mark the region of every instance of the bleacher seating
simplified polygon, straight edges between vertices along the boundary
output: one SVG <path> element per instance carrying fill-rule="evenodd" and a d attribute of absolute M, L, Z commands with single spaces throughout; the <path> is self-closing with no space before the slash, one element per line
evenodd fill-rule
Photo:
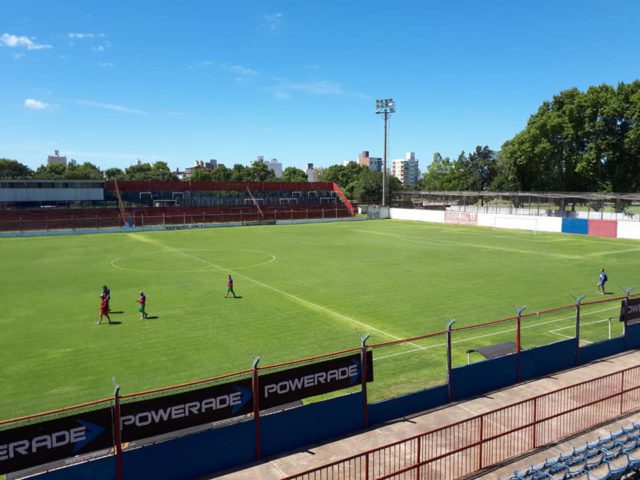
<path fill-rule="evenodd" d="M 125 210 L 131 223 L 138 226 L 149 225 L 231 222 L 267 220 L 296 220 L 320 218 L 348 217 L 351 213 L 343 204 L 335 205 L 300 205 L 266 206 L 261 207 L 262 216 L 255 206 L 238 207 L 234 206 L 222 207 L 148 207 L 126 208 Z M 46 209 L 26 209 L 0 210 L 0 231 L 13 231 L 117 227 L 123 224 L 119 210 L 115 208 L 48 208 Z"/>
<path fill-rule="evenodd" d="M 640 424 L 633 423 L 632 425 L 611 433 L 607 436 L 588 443 L 556 458 L 546 459 L 544 463 L 536 466 L 532 466 L 524 472 L 515 471 L 507 480 L 538 480 L 547 479 L 560 480 L 571 479 L 604 480 L 615 480 L 620 479 L 627 475 L 640 471 Z"/>

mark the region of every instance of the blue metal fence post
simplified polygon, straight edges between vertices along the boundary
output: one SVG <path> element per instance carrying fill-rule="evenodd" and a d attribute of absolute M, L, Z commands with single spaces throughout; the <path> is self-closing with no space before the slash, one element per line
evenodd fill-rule
<path fill-rule="evenodd" d="M 453 402 L 453 393 L 452 370 L 452 330 L 453 326 L 456 321 L 454 318 L 453 320 L 449 321 L 446 328 L 447 328 L 447 374 L 448 396 L 449 402 Z"/>
<path fill-rule="evenodd" d="M 521 316 L 522 312 L 526 309 L 526 306 L 522 306 L 516 310 L 516 344 L 517 366 L 517 380 L 519 384 L 522 378 L 521 369 L 522 371 L 521 360 Z"/>
<path fill-rule="evenodd" d="M 260 360 L 260 357 L 255 357 L 252 366 L 253 371 L 252 382 L 253 407 L 253 411 L 255 426 L 255 439 L 256 459 L 261 459 L 261 442 L 260 419 L 260 392 L 259 385 L 258 364 Z"/>
<path fill-rule="evenodd" d="M 574 297 L 576 304 L 576 323 L 575 327 L 576 347 L 575 361 L 576 365 L 580 365 L 580 314 L 581 302 L 587 295 L 583 295 L 579 297 Z"/>
<path fill-rule="evenodd" d="M 123 480 L 122 457 L 122 452 L 121 423 L 120 400 L 119 393 L 120 387 L 116 382 L 115 378 L 113 378 L 114 390 L 114 403 L 113 410 L 114 432 L 115 462 L 116 460 L 116 480 Z"/>
<path fill-rule="evenodd" d="M 366 334 L 361 337 L 361 384 L 363 399 L 363 424 L 365 428 L 368 427 L 369 422 L 368 415 L 368 406 L 367 383 L 367 375 L 369 367 L 367 361 L 367 349 L 366 342 L 370 336 L 369 334 Z"/>

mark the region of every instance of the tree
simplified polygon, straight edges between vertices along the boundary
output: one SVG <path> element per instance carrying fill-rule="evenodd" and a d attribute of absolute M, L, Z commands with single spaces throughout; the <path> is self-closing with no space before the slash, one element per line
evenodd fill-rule
<path fill-rule="evenodd" d="M 175 173 L 171 172 L 166 162 L 155 162 L 154 164 L 144 163 L 135 164 L 125 169 L 126 177 L 127 180 L 138 181 L 174 181 L 178 179 Z"/>
<path fill-rule="evenodd" d="M 89 162 L 86 162 L 80 165 L 74 164 L 68 164 L 66 169 L 63 175 L 64 179 L 89 180 L 103 180 L 103 174 L 100 169 L 96 166 Z"/>
<path fill-rule="evenodd" d="M 121 180 L 125 180 L 126 176 L 124 171 L 118 168 L 110 168 L 106 170 L 105 170 L 104 174 L 105 178 L 110 179 Z"/>
<path fill-rule="evenodd" d="M 53 164 L 49 165 L 41 165 L 36 171 L 33 176 L 34 179 L 51 180 L 63 179 L 66 169 L 66 165 L 62 164 Z"/>
<path fill-rule="evenodd" d="M 235 182 L 244 182 L 249 181 L 248 167 L 241 164 L 235 164 L 231 170 L 231 174 L 230 181 Z"/>
<path fill-rule="evenodd" d="M 458 183 L 454 166 L 454 165 L 447 156 L 443 158 L 441 154 L 436 152 L 433 156 L 433 160 L 427 168 L 422 181 L 424 190 L 431 191 L 435 191 L 458 190 Z"/>
<path fill-rule="evenodd" d="M 329 167 L 322 172 L 322 177 L 318 180 L 329 182 L 333 182 L 337 184 L 348 198 L 354 198 L 354 193 L 360 174 L 364 171 L 369 171 L 368 167 L 360 165 L 352 160 L 345 165 L 334 165 Z"/>
<path fill-rule="evenodd" d="M 0 179 L 6 180 L 13 179 L 28 179 L 32 177 L 34 172 L 30 168 L 15 160 L 5 159 L 0 159 Z"/>
<path fill-rule="evenodd" d="M 640 191 L 640 91 L 640 80 L 628 84 L 620 83 L 617 88 L 607 85 L 591 87 L 585 92 L 575 89 L 562 91 L 550 101 L 545 101 L 535 114 L 530 117 L 526 127 L 503 145 L 495 184 L 508 186 L 520 190 L 601 191 L 634 192 Z"/>
<path fill-rule="evenodd" d="M 251 166 L 247 168 L 246 173 L 246 181 L 257 182 L 264 182 L 273 180 L 276 178 L 274 173 L 264 162 L 258 161 L 253 161 Z"/>
<path fill-rule="evenodd" d="M 231 181 L 232 175 L 232 171 L 224 165 L 218 165 L 216 169 L 214 169 L 211 175 L 213 181 L 218 181 L 227 182 Z"/>
<path fill-rule="evenodd" d="M 195 169 L 191 174 L 189 178 L 189 180 L 194 181 L 212 181 L 212 172 L 202 169 Z"/>
<path fill-rule="evenodd" d="M 473 191 L 482 191 L 487 190 L 492 183 L 497 173 L 497 167 L 495 153 L 487 146 L 482 147 L 477 146 L 474 152 L 466 156 L 463 151 L 455 162 L 454 168 L 456 180 L 458 184 L 458 190 Z"/>
<path fill-rule="evenodd" d="M 307 174 L 302 170 L 295 167 L 288 167 L 284 169 L 282 180 L 289 182 L 307 182 L 308 180 Z"/>

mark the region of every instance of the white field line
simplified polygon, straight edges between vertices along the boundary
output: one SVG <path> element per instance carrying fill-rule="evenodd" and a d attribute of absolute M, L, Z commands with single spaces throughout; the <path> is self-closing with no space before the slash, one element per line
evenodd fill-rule
<path fill-rule="evenodd" d="M 583 257 L 587 257 L 590 258 L 603 256 L 608 255 L 613 255 L 640 251 L 640 248 L 631 248 L 633 249 L 617 250 L 606 250 L 599 252 L 592 253 L 583 255 Z"/>
<path fill-rule="evenodd" d="M 148 237 L 139 238 L 140 234 L 133 236 L 137 239 L 147 242 L 154 243 L 170 251 L 187 257 L 208 265 L 214 267 L 227 271 L 238 277 L 254 283 L 264 288 L 280 294 L 291 300 L 304 306 L 312 310 L 325 312 L 338 319 L 359 325 L 368 330 L 377 332 L 389 338 L 400 341 L 402 337 L 397 336 L 360 321 L 347 316 L 323 306 L 314 303 L 285 291 L 259 281 L 230 269 L 224 267 L 187 253 L 176 248 L 168 246 Z M 406 343 L 415 347 L 420 350 L 425 350 L 426 348 L 411 342 Z"/>
<path fill-rule="evenodd" d="M 435 243 L 445 245 L 470 247 L 488 250 L 502 251 L 527 255 L 543 256 L 555 258 L 578 260 L 584 256 L 558 254 L 543 252 L 539 252 L 528 250 L 516 249 L 471 243 L 446 240 L 434 239 L 430 237 L 424 240 L 414 239 L 406 237 L 396 234 L 386 233 L 368 230 L 354 229 L 353 231 L 385 236 L 388 236 L 409 242 L 417 243 L 422 245 Z"/>
<path fill-rule="evenodd" d="M 516 327 L 504 330 L 467 338 L 460 340 L 456 340 L 452 341 L 452 344 L 456 344 L 463 343 L 479 339 L 503 334 L 516 331 Z M 523 326 L 521 330 L 536 328 L 541 326 L 559 322 L 574 318 L 574 316 L 569 316 L 556 319 Z M 417 349 L 412 349 L 407 351 L 374 357 L 374 361 L 406 354 L 417 351 Z M 619 308 L 615 306 L 604 309 L 582 314 L 584 316 L 600 313 Z M 447 343 L 441 343 L 421 348 L 424 350 L 429 350 L 434 348 L 445 347 Z"/>

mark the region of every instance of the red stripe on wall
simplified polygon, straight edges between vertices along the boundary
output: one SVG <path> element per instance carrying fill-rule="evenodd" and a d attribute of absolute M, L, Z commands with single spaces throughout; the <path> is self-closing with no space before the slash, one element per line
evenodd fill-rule
<path fill-rule="evenodd" d="M 588 236 L 610 237 L 617 238 L 617 221 L 613 220 L 592 220 L 590 219 L 588 223 Z"/>

